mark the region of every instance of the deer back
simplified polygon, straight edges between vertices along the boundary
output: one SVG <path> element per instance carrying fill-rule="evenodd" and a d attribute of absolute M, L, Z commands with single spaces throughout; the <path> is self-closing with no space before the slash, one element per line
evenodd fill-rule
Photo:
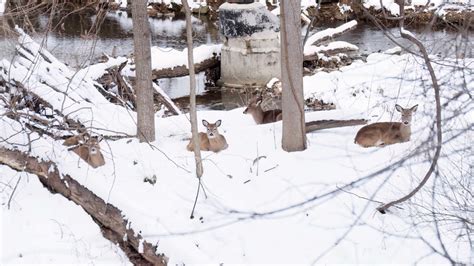
<path fill-rule="evenodd" d="M 411 134 L 411 126 L 412 114 L 417 110 L 417 105 L 406 109 L 396 104 L 396 110 L 401 113 L 401 118 L 402 122 L 380 122 L 367 125 L 361 128 L 357 133 L 354 142 L 358 144 L 363 147 L 383 146 L 397 143 L 406 142 L 410 140 Z"/>
<path fill-rule="evenodd" d="M 279 121 L 283 118 L 281 114 L 283 112 L 279 109 L 270 110 L 266 111 L 263 111 L 261 104 L 263 100 L 261 96 L 258 96 L 258 97 L 251 99 L 248 104 L 246 108 L 243 112 L 245 114 L 251 114 L 256 124 L 264 124 Z"/>

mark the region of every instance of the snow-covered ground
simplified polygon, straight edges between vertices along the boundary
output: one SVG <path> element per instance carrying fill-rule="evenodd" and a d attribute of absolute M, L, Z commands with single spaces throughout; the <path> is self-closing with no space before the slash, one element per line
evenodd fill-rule
<path fill-rule="evenodd" d="M 103 237 L 99 228 L 81 207 L 74 204 L 59 195 L 53 195 L 43 187 L 36 176 L 16 172 L 5 166 L 0 165 L 0 201 L 2 206 L 0 210 L 0 232 L 2 236 L 0 246 L 0 261 L 1 265 L 10 264 L 27 264 L 36 263 L 64 265 L 73 263 L 86 264 L 113 264 L 118 265 L 126 263 L 128 259 L 119 248 Z M 10 200 L 10 195 L 15 190 L 14 196 Z"/>
<path fill-rule="evenodd" d="M 387 202 L 404 195 L 417 185 L 430 165 L 425 155 L 434 151 L 426 140 L 431 138 L 435 106 L 429 76 L 421 59 L 410 54 L 395 55 L 375 53 L 368 56 L 366 62 L 356 61 L 351 65 L 330 73 L 322 72 L 304 78 L 305 97 L 313 96 L 336 104 L 337 110 L 306 113 L 306 120 L 366 118 L 374 121 L 395 121 L 400 118 L 393 108 L 396 103 L 406 107 L 419 105 L 413 121 L 411 142 L 380 148 L 361 148 L 352 142 L 359 126 L 318 131 L 308 134 L 308 147 L 305 151 L 288 153 L 281 149 L 282 122 L 257 126 L 251 117 L 242 113 L 243 108 L 226 111 L 199 111 L 198 118 L 212 122 L 222 119 L 220 131 L 226 137 L 229 147 L 220 153 L 204 152 L 202 185 L 193 220 L 190 216 L 199 182 L 194 173 L 194 155 L 185 149 L 190 135 L 190 126 L 187 114 L 165 118 L 156 115 L 156 141 L 149 145 L 130 139 L 101 142 L 106 164 L 94 170 L 59 143 L 45 136 L 39 137 L 36 133 L 26 134 L 21 125 L 5 116 L 0 116 L 0 139 L 9 139 L 0 145 L 27 151 L 29 147 L 20 145 L 32 139 L 30 155 L 57 162 L 60 172 L 69 174 L 96 194 L 121 209 L 136 231 L 140 231 L 149 243 L 158 243 L 158 252 L 167 254 L 171 264 L 224 263 L 288 263 L 355 263 L 366 264 L 395 263 L 448 263 L 446 259 L 433 253 L 425 240 L 437 249 L 441 248 L 436 234 L 426 225 L 413 226 L 411 222 L 417 222 L 416 207 L 424 208 L 431 200 L 430 183 L 407 204 L 392 208 L 383 216 L 374 210 L 382 202 Z M 20 174 L 2 167 L 0 188 L 2 200 L 2 234 L 1 263 L 104 263 L 125 264 L 124 256 L 100 237 L 99 229 L 77 206 L 49 193 L 39 185 L 35 176 L 23 177 L 13 197 L 10 211 L 6 205 Z M 444 117 L 454 117 L 443 124 L 445 142 L 439 170 L 451 170 L 456 162 L 455 177 L 472 175 L 472 151 L 460 149 L 472 145 L 474 113 L 467 93 L 456 96 L 459 91 L 474 91 L 473 58 L 460 60 L 433 56 L 435 70 L 440 80 Z M 120 107 L 111 107 L 100 94 L 89 91 L 93 82 L 88 76 L 82 76 L 84 92 L 74 91 L 66 105 L 72 110 L 86 108 L 74 114 L 76 119 L 92 122 L 98 127 L 106 125 L 123 132 L 133 133 L 135 116 Z M 459 261 L 473 264 L 472 249 L 458 230 L 441 224 L 440 231 L 446 250 Z M 64 96 L 47 88 L 45 84 L 53 84 L 65 91 L 70 89 L 70 82 L 43 80 L 33 74 L 29 84 L 50 101 L 64 101 Z M 49 65 L 39 65 L 35 70 L 51 72 L 49 78 L 60 71 L 69 75 L 66 66 L 54 61 Z M 16 62 L 14 78 L 32 74 L 20 70 L 28 61 Z M 153 176 L 158 177 L 155 186 L 143 181 Z M 4 72 L 10 65 L 3 60 Z M 467 198 L 467 205 L 472 204 L 472 198 Z M 457 100 L 447 103 L 455 95 Z M 0 106 L 0 114 L 7 110 Z M 200 131 L 205 130 L 198 122 Z"/>
<path fill-rule="evenodd" d="M 2 14 L 5 10 L 6 0 L 0 0 L 0 14 Z"/>

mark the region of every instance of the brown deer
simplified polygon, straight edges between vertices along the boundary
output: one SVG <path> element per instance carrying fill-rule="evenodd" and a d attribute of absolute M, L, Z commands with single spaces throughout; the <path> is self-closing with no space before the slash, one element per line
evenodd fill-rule
<path fill-rule="evenodd" d="M 263 100 L 261 96 L 252 99 L 249 103 L 247 107 L 243 112 L 245 114 L 251 114 L 254 120 L 257 124 L 263 124 L 270 123 L 282 120 L 282 111 L 279 109 L 270 110 L 266 111 L 263 111 L 261 104 Z"/>
<path fill-rule="evenodd" d="M 218 132 L 218 128 L 221 124 L 221 120 L 218 120 L 213 124 L 205 120 L 202 120 L 203 125 L 207 128 L 207 133 L 200 132 L 198 136 L 200 149 L 204 151 L 209 151 L 218 152 L 227 148 L 228 146 L 227 142 L 224 136 Z M 192 138 L 187 146 L 187 151 L 194 151 L 194 144 Z"/>
<path fill-rule="evenodd" d="M 406 109 L 397 104 L 396 103 L 395 107 L 397 111 L 401 113 L 401 122 L 380 122 L 367 125 L 363 127 L 358 131 L 354 141 L 354 143 L 358 144 L 363 147 L 384 146 L 397 143 L 406 142 L 410 140 L 411 132 L 411 122 L 413 113 L 417 110 L 418 105 Z"/>
<path fill-rule="evenodd" d="M 68 146 L 74 146 L 69 149 L 76 153 L 79 157 L 85 161 L 94 168 L 96 168 L 105 164 L 104 158 L 100 150 L 99 141 L 98 137 L 92 137 L 87 133 L 82 133 L 78 135 L 70 137 L 64 141 L 63 145 Z"/>

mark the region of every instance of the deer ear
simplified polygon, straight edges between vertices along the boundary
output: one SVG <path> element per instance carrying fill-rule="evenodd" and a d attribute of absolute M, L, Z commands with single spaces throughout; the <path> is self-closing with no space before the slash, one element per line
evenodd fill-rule
<path fill-rule="evenodd" d="M 203 119 L 202 122 L 202 123 L 206 128 L 209 124 L 209 122 Z"/>
<path fill-rule="evenodd" d="M 418 104 L 410 108 L 412 112 L 415 112 L 417 110 Z"/>
<path fill-rule="evenodd" d="M 403 109 L 400 105 L 396 104 L 395 107 L 398 112 L 402 112 Z"/>
<path fill-rule="evenodd" d="M 216 121 L 215 125 L 218 127 L 221 125 L 221 120 L 220 119 Z"/>

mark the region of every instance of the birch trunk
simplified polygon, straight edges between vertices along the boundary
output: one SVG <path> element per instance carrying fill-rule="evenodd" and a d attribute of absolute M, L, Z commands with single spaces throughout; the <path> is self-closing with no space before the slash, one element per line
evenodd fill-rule
<path fill-rule="evenodd" d="M 301 1 L 281 1 L 281 56 L 282 99 L 282 120 L 283 124 L 282 147 L 286 152 L 306 150 L 305 118 L 304 115 L 303 76 L 303 49 L 301 37 L 300 12 Z"/>

